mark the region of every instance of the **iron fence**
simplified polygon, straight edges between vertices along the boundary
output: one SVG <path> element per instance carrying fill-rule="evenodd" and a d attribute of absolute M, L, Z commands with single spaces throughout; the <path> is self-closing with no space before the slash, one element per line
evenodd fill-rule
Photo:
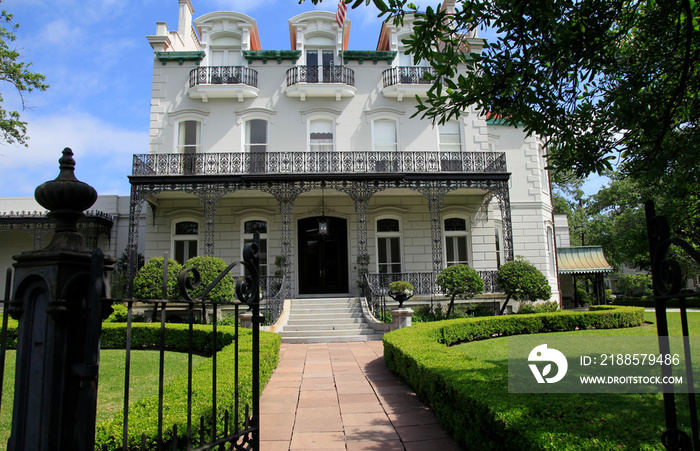
<path fill-rule="evenodd" d="M 311 65 L 309 66 L 298 66 L 288 69 L 286 73 L 287 86 L 291 86 L 300 83 L 340 83 L 352 86 L 355 86 L 354 71 L 346 66 L 319 66 Z"/>
<path fill-rule="evenodd" d="M 136 154 L 133 158 L 132 176 L 216 175 L 257 174 L 263 173 L 272 174 L 316 174 L 339 173 L 361 174 L 372 173 L 502 173 L 507 172 L 505 152 L 416 151 L 372 151 L 328 151 L 318 152 L 300 151 L 201 153 L 168 153 Z"/>
<path fill-rule="evenodd" d="M 243 84 L 257 88 L 258 80 L 258 74 L 256 70 L 241 66 L 202 66 L 191 70 L 189 76 L 189 86 L 192 87 L 202 84 Z"/>
<path fill-rule="evenodd" d="M 432 84 L 433 82 L 426 79 L 426 75 L 434 75 L 435 71 L 432 67 L 402 66 L 388 69 L 382 72 L 383 86 L 384 88 L 398 84 Z"/>

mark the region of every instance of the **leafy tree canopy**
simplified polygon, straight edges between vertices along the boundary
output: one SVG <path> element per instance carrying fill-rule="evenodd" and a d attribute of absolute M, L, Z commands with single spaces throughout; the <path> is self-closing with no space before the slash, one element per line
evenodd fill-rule
<path fill-rule="evenodd" d="M 497 276 L 497 282 L 499 286 L 507 296 L 501 311 L 503 312 L 508 302 L 511 298 L 518 300 L 529 301 L 534 302 L 538 300 L 548 300 L 551 296 L 551 288 L 545 276 L 534 266 L 526 260 L 516 260 L 507 262 L 500 266 Z"/>
<path fill-rule="evenodd" d="M 13 23 L 13 15 L 2 9 L 0 13 L 0 80 L 9 84 L 18 92 L 22 106 L 22 110 L 26 108 L 24 96 L 35 89 L 43 91 L 47 89 L 48 85 L 44 83 L 46 76 L 30 71 L 31 63 L 24 62 L 21 55 L 17 50 L 10 47 L 10 43 L 17 39 L 15 32 L 19 29 L 19 24 Z M 26 145 L 27 138 L 26 123 L 20 119 L 20 111 L 8 110 L 0 106 L 0 131 L 1 139 L 8 144 L 17 143 Z M 4 98 L 0 94 L 0 104 L 4 103 Z"/>
<path fill-rule="evenodd" d="M 438 275 L 436 281 L 438 285 L 443 291 L 444 294 L 450 297 L 450 301 L 446 315 L 448 319 L 453 311 L 455 298 L 465 299 L 469 299 L 484 291 L 484 282 L 475 270 L 467 265 L 451 265 L 443 269 Z"/>

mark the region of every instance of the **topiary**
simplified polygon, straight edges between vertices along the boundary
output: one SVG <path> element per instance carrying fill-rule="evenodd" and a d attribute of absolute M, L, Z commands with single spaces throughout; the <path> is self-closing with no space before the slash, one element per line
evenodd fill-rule
<path fill-rule="evenodd" d="M 134 279 L 133 288 L 133 297 L 137 299 L 162 299 L 163 273 L 163 257 L 153 257 L 139 270 Z M 168 259 L 167 294 L 167 299 L 172 300 L 182 299 L 177 284 L 177 278 L 183 267 L 176 261 L 172 259 Z"/>
<path fill-rule="evenodd" d="M 539 270 L 526 260 L 515 260 L 504 263 L 499 269 L 497 276 L 497 283 L 507 296 L 499 314 L 503 314 L 506 306 L 511 298 L 518 300 L 535 302 L 538 300 L 548 300 L 551 296 L 551 288 L 545 276 Z"/>
<path fill-rule="evenodd" d="M 458 297 L 461 299 L 469 299 L 484 291 L 484 282 L 475 270 L 467 265 L 453 265 L 447 267 L 440 272 L 437 277 L 437 284 L 442 289 L 444 294 L 450 296 L 450 301 L 446 315 L 449 318 L 454 307 L 454 300 Z"/>
<path fill-rule="evenodd" d="M 192 257 L 185 264 L 185 268 L 195 268 L 200 273 L 201 283 L 196 289 L 190 290 L 190 294 L 193 298 L 201 296 L 207 286 L 217 278 L 228 266 L 221 258 L 215 257 Z M 229 272 L 212 291 L 207 294 L 206 299 L 215 302 L 231 302 L 235 300 L 235 281 L 233 275 Z"/>

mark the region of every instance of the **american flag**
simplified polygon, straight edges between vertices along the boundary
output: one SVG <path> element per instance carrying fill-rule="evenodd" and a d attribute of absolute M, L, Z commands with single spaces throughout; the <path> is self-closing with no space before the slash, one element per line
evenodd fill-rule
<path fill-rule="evenodd" d="M 336 21 L 340 28 L 343 28 L 347 12 L 347 7 L 344 0 L 339 0 L 338 7 L 336 14 Z"/>

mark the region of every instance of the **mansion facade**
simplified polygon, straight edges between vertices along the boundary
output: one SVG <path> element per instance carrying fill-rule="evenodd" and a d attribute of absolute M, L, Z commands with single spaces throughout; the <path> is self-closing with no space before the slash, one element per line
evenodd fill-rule
<path fill-rule="evenodd" d="M 291 50 L 261 50 L 259 34 L 278 30 L 258 30 L 254 18 L 236 12 L 218 11 L 195 18 L 191 0 L 179 0 L 179 29 L 170 31 L 164 22 L 148 40 L 154 51 L 149 152 L 134 156 L 131 187 L 129 247 L 147 258 L 168 254 L 181 262 L 195 255 L 217 256 L 228 262 L 241 260 L 242 247 L 259 231 L 261 238 L 261 275 L 283 277 L 286 298 L 356 296 L 389 280 L 412 280 L 419 294 L 435 294 L 435 274 L 450 264 L 467 264 L 481 273 L 488 291 L 496 291 L 495 274 L 500 264 L 521 255 L 547 275 L 555 300 L 559 300 L 551 195 L 541 140 L 472 109 L 441 126 L 412 116 L 416 109 L 416 96 L 423 96 L 431 86 L 424 77 L 432 68 L 414 64 L 400 41 L 410 34 L 412 20 L 408 16 L 401 27 L 386 22 L 379 31 L 376 50 L 347 50 L 349 22 L 341 29 L 333 12 L 309 11 L 289 19 Z M 475 33 L 467 38 L 471 52 L 480 52 L 484 42 Z M 144 247 L 139 247 L 139 217 L 146 216 Z"/>

